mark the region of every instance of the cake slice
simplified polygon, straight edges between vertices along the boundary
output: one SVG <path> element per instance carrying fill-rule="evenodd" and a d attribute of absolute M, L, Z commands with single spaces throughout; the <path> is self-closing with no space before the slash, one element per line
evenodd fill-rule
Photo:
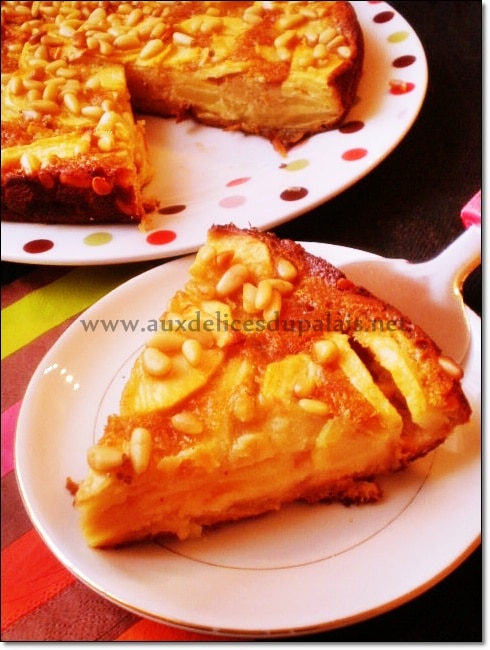
<path fill-rule="evenodd" d="M 83 534 L 91 547 L 110 547 L 167 534 L 183 539 L 200 534 L 205 527 L 265 513 L 294 500 L 338 500 L 348 504 L 375 501 L 382 496 L 374 478 L 398 470 L 440 445 L 455 428 L 469 419 L 470 408 L 460 386 L 461 369 L 401 313 L 348 280 L 342 272 L 324 260 L 307 253 L 299 244 L 251 229 L 244 230 L 229 225 L 211 227 L 206 243 L 196 254 L 187 283 L 171 299 L 158 325 L 136 360 L 121 396 L 119 413 L 110 416 L 100 441 L 88 450 L 88 475 L 78 484 L 71 483 Z"/>
<path fill-rule="evenodd" d="M 355 11 L 348 2 L 146 2 L 55 1 L 2 3 L 2 220 L 71 223 L 145 221 L 142 189 L 152 175 L 144 141 L 143 123 L 134 119 L 132 112 L 181 119 L 194 118 L 203 124 L 265 137 L 282 153 L 305 137 L 339 126 L 355 101 L 363 64 L 364 40 Z"/>
<path fill-rule="evenodd" d="M 25 44 L 19 69 L 8 75 L 2 86 L 2 219 L 10 221 L 60 223 L 139 223 L 146 215 L 141 190 L 152 174 L 145 141 L 143 123 L 134 119 L 127 89 L 124 67 L 117 63 L 102 66 L 90 60 L 74 65 L 64 60 L 50 57 L 45 47 L 45 59 L 35 55 L 39 47 Z"/>

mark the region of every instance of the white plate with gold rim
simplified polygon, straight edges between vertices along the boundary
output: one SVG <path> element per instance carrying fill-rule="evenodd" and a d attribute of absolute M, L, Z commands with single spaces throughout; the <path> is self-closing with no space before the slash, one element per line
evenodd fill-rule
<path fill-rule="evenodd" d="M 106 264 L 168 258 L 192 252 L 204 243 L 207 231 L 213 222 L 232 222 L 242 227 L 272 228 L 312 209 L 347 189 L 380 164 L 403 139 L 418 116 L 426 94 L 428 73 L 425 52 L 417 35 L 404 18 L 387 3 L 353 1 L 365 38 L 365 63 L 356 105 L 352 109 L 343 128 L 314 136 L 293 148 L 285 159 L 264 139 L 202 126 L 190 120 L 178 123 L 171 119 L 147 118 L 147 137 L 156 175 L 146 191 L 148 196 L 157 197 L 161 203 L 160 213 L 152 215 L 153 227 L 150 232 L 141 232 L 136 225 L 90 226 L 1 223 L 1 258 L 6 261 L 37 264 L 70 265 Z"/>
<path fill-rule="evenodd" d="M 347 508 L 338 504 L 292 505 L 277 513 L 221 527 L 196 540 L 163 544 L 149 543 L 116 550 L 90 550 L 83 539 L 65 482 L 67 476 L 80 480 L 86 473 L 86 450 L 100 435 L 106 415 L 117 410 L 118 396 L 134 357 L 146 339 L 145 325 L 158 317 L 174 291 L 185 282 L 190 261 L 189 256 L 160 266 L 133 279 L 104 297 L 70 326 L 42 361 L 31 380 L 19 416 L 15 446 L 16 470 L 22 497 L 35 527 L 57 558 L 80 580 L 107 599 L 139 615 L 185 629 L 240 638 L 283 637 L 314 633 L 363 620 L 406 602 L 439 581 L 465 559 L 480 539 L 481 529 L 481 320 L 468 309 L 472 335 L 471 348 L 465 362 L 463 387 L 474 411 L 470 423 L 458 429 L 442 446 L 407 469 L 382 480 L 384 499 L 378 504 Z M 346 262 L 374 258 L 372 254 L 332 245 L 307 243 L 305 248 L 341 267 Z M 119 319 L 120 326 L 107 326 Z M 88 327 L 89 321 L 100 326 Z"/>

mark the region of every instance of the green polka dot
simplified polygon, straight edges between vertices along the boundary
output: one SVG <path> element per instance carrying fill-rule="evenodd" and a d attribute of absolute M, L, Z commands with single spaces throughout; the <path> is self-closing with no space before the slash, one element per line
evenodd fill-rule
<path fill-rule="evenodd" d="M 104 245 L 108 243 L 112 240 L 113 236 L 111 233 L 102 231 L 100 232 L 96 232 L 86 236 L 83 241 L 85 245 L 92 246 L 97 246 Z"/>
<path fill-rule="evenodd" d="M 309 161 L 305 159 L 299 159 L 286 164 L 282 167 L 288 171 L 297 171 L 302 169 L 308 166 L 309 165 Z"/>
<path fill-rule="evenodd" d="M 398 31 L 400 32 L 395 32 L 388 37 L 388 42 L 393 43 L 397 43 L 401 42 L 405 40 L 409 37 L 409 32 L 403 31 Z"/>

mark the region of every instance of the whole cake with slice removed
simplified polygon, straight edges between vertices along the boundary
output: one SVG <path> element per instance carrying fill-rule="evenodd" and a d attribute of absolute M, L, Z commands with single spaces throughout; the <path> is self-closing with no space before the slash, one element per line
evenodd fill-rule
<path fill-rule="evenodd" d="M 172 297 L 158 324 L 135 362 L 121 396 L 119 412 L 109 417 L 101 439 L 88 450 L 88 474 L 80 481 L 68 479 L 86 542 L 93 547 L 111 547 L 168 534 L 182 539 L 200 534 L 206 527 L 266 513 L 294 500 L 364 503 L 382 498 L 375 477 L 400 470 L 441 444 L 456 427 L 469 421 L 470 407 L 461 388 L 462 369 L 439 350 L 420 328 L 397 310 L 350 281 L 343 273 L 325 260 L 307 253 L 300 244 L 252 229 L 242 230 L 230 224 L 210 228 L 206 244 L 199 250 L 191 266 L 187 283 Z"/>
<path fill-rule="evenodd" d="M 363 66 L 364 42 L 356 14 L 349 2 L 125 2 L 40 0 L 35 2 L 2 2 L 2 220 L 66 223 L 115 222 L 144 222 L 145 210 L 156 206 L 151 198 L 146 206 L 140 192 L 152 175 L 143 138 L 143 121 L 134 118 L 133 112 L 183 119 L 193 118 L 204 124 L 268 138 L 281 153 L 304 138 L 338 126 L 354 103 Z"/>

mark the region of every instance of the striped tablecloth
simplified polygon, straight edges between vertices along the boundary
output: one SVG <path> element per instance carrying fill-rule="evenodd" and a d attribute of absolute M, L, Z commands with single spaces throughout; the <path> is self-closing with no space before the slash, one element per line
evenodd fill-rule
<path fill-rule="evenodd" d="M 13 449 L 15 426 L 25 391 L 32 375 L 45 354 L 80 313 L 112 289 L 139 273 L 151 268 L 151 264 L 118 265 L 99 268 L 34 267 L 26 274 L 2 287 L 2 612 L 2 641 L 74 640 L 78 641 L 119 640 L 210 641 L 213 637 L 178 629 L 141 618 L 113 604 L 86 587 L 57 560 L 35 530 L 23 506 L 15 478 Z"/>

